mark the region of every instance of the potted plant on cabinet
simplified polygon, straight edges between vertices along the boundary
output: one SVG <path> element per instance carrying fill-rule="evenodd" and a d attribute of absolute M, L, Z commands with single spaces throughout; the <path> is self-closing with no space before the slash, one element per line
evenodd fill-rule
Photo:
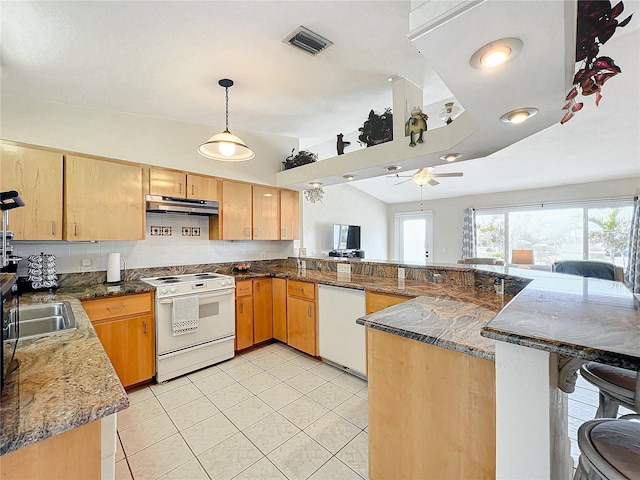
<path fill-rule="evenodd" d="M 299 166 L 311 163 L 316 162 L 318 158 L 316 154 L 306 150 L 301 150 L 296 154 L 294 154 L 296 148 L 294 148 L 289 156 L 288 155 L 283 163 L 282 161 L 283 170 L 294 168 Z"/>

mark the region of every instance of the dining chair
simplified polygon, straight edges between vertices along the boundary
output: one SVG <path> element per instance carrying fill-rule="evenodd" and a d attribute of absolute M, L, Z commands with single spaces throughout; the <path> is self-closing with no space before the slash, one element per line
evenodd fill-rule
<path fill-rule="evenodd" d="M 640 382 L 638 382 L 638 372 L 618 367 L 607 365 L 592 361 L 585 364 L 581 367 L 580 372 L 583 378 L 599 388 L 599 404 L 595 418 L 617 418 L 619 407 L 623 406 L 635 412 L 640 414 Z M 552 264 L 552 270 L 559 273 L 564 273 L 608 280 L 622 280 L 622 276 L 618 271 L 623 272 L 621 268 L 606 262 L 586 260 L 573 260 L 569 261 L 557 261 Z"/>

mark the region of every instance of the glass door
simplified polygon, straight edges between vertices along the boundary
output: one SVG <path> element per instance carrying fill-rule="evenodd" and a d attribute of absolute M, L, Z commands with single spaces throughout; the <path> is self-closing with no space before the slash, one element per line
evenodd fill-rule
<path fill-rule="evenodd" d="M 417 264 L 433 263 L 432 247 L 433 241 L 432 216 L 432 212 L 414 213 L 396 214 L 396 240 L 397 258 L 404 263 Z"/>

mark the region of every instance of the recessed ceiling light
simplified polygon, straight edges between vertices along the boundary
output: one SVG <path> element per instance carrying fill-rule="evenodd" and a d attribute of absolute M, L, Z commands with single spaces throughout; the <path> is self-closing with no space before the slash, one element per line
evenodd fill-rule
<path fill-rule="evenodd" d="M 311 187 L 313 188 L 317 188 L 321 186 L 322 184 L 322 182 L 310 182 Z"/>
<path fill-rule="evenodd" d="M 462 156 L 462 154 L 454 153 L 450 153 L 440 156 L 440 159 L 444 161 L 451 162 L 455 161 L 456 160 Z"/>
<path fill-rule="evenodd" d="M 469 63 L 475 68 L 480 69 L 488 69 L 496 67 L 509 61 L 516 57 L 521 51 L 523 44 L 521 40 L 513 37 L 509 37 L 491 42 L 478 49 L 472 56 Z"/>
<path fill-rule="evenodd" d="M 384 168 L 390 173 L 397 172 L 395 171 L 401 170 L 402 167 L 397 165 L 393 165 L 395 166 L 389 166 Z"/>
<path fill-rule="evenodd" d="M 529 119 L 537 114 L 539 110 L 536 108 L 530 107 L 528 108 L 523 108 L 514 110 L 506 113 L 500 117 L 501 122 L 505 123 L 518 124 L 522 123 Z"/>
<path fill-rule="evenodd" d="M 353 180 L 356 177 L 353 175 L 347 174 L 349 175 L 345 175 L 342 177 L 349 181 Z"/>

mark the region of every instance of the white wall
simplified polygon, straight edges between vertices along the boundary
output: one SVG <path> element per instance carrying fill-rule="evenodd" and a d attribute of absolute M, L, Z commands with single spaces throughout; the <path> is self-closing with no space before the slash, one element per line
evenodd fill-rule
<path fill-rule="evenodd" d="M 307 201 L 302 192 L 302 216 L 303 220 L 301 246 L 307 248 L 307 255 L 322 255 L 326 256 L 333 246 L 333 224 L 342 224 L 361 225 L 361 245 L 367 259 L 386 259 L 387 253 L 387 204 L 349 185 L 336 185 L 324 188 L 324 196 L 322 202 L 313 204 Z"/>
<path fill-rule="evenodd" d="M 171 168 L 257 183 L 276 185 L 276 175 L 281 169 L 281 163 L 294 147 L 298 148 L 298 139 L 294 138 L 232 130 L 238 135 L 256 152 L 256 157 L 250 161 L 233 163 L 210 160 L 198 154 L 196 148 L 213 134 L 222 131 L 225 127 L 194 124 L 145 116 L 99 110 L 91 108 L 65 104 L 43 102 L 1 95 L 0 135 L 3 139 L 70 151 Z"/>
<path fill-rule="evenodd" d="M 62 273 L 106 270 L 108 253 L 119 252 L 126 262 L 126 268 L 160 267 L 165 266 L 216 263 L 285 258 L 293 255 L 293 241 L 208 241 L 208 221 L 206 217 L 171 214 L 147 214 L 146 222 L 146 239 L 141 241 L 68 242 L 62 241 L 41 243 L 13 241 L 16 254 L 26 259 L 31 254 L 47 253 L 57 255 L 57 272 Z M 150 236 L 151 226 L 170 226 L 173 233 L 169 236 Z M 182 227 L 200 227 L 200 237 L 182 236 Z M 26 275 L 27 264 L 26 260 L 19 263 L 19 275 Z M 91 266 L 83 269 L 81 262 L 85 258 L 91 260 Z"/>
<path fill-rule="evenodd" d="M 423 209 L 433 211 L 433 229 L 434 233 L 433 258 L 434 263 L 454 263 L 461 257 L 461 241 L 463 217 L 463 210 L 468 207 L 481 208 L 527 204 L 588 200 L 601 199 L 626 196 L 630 198 L 640 193 L 640 177 L 626 179 L 588 183 L 549 188 L 534 189 L 432 200 L 425 200 Z M 396 213 L 414 211 L 418 210 L 417 202 L 388 205 L 388 221 L 389 243 L 388 258 L 395 258 L 395 248 L 394 219 Z"/>

